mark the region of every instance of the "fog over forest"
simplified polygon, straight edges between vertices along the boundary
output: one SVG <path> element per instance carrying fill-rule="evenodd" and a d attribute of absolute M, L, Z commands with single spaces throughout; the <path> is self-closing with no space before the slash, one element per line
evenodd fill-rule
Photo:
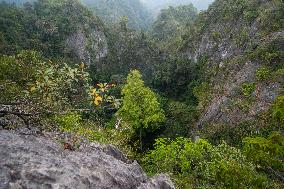
<path fill-rule="evenodd" d="M 89 8 L 93 10 L 104 22 L 111 23 L 109 22 L 115 23 L 119 22 L 123 16 L 129 17 L 128 23 L 129 27 L 137 29 L 149 29 L 150 25 L 154 22 L 162 9 L 166 9 L 170 6 L 176 7 L 182 5 L 188 5 L 192 3 L 194 7 L 198 10 L 206 10 L 210 4 L 215 0 L 77 0 L 84 4 Z M 36 0 L 0 0 L 8 3 L 15 3 L 18 5 L 22 5 L 26 2 L 33 2 Z"/>
<path fill-rule="evenodd" d="M 149 9 L 153 10 L 153 9 L 157 11 L 168 6 L 184 5 L 187 4 L 191 3 L 199 10 L 204 10 L 208 8 L 208 6 L 215 0 L 141 0 Z"/>
<path fill-rule="evenodd" d="M 208 8 L 208 5 L 212 3 L 215 0 L 139 0 L 142 2 L 146 5 L 149 9 L 154 10 L 156 9 L 159 10 L 168 6 L 182 5 L 191 3 L 197 8 L 200 10 L 204 10 Z M 34 1 L 32 0 L 5 0 L 3 1 L 10 2 L 21 3 L 29 1 Z M 92 2 L 92 1 L 96 2 L 96 0 L 87 0 L 88 2 Z M 104 0 L 107 1 L 109 0 Z"/>

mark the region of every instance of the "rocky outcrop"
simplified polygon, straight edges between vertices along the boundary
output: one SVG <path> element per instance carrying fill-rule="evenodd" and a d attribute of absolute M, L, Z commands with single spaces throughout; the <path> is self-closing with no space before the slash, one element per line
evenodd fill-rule
<path fill-rule="evenodd" d="M 137 188 L 140 189 L 155 189 L 153 188 L 158 189 L 158 188 L 165 189 L 170 189 L 174 188 L 172 182 L 169 180 L 167 175 L 162 175 L 164 174 L 160 175 L 150 179 L 148 182 L 144 183 L 143 183 Z"/>
<path fill-rule="evenodd" d="M 78 188 L 82 189 L 86 188 L 107 189 L 133 189 L 137 188 L 142 189 L 171 189 L 175 187 L 167 176 L 162 175 L 149 179 L 136 161 L 131 161 L 124 157 L 123 154 L 114 147 L 109 145 L 101 145 L 93 143 L 83 145 L 77 150 L 65 150 L 62 144 L 56 142 L 45 134 L 38 136 L 25 132 L 0 130 L 0 185 L 1 189 L 9 188 L 13 189 L 28 188 Z"/>
<path fill-rule="evenodd" d="M 239 2 L 229 1 L 216 1 L 202 17 L 204 25 L 197 33 L 195 39 L 193 39 L 185 51 L 185 55 L 191 60 L 197 64 L 204 66 L 204 80 L 210 87 L 204 91 L 208 97 L 208 102 L 200 108 L 201 114 L 197 124 L 201 128 L 206 125 L 222 124 L 226 125 L 235 126 L 244 121 L 249 121 L 254 120 L 262 113 L 267 112 L 277 97 L 281 94 L 283 84 L 283 76 L 276 77 L 277 69 L 283 65 L 283 55 L 276 54 L 284 50 L 284 33 L 283 28 L 267 31 L 268 28 L 272 28 L 279 20 L 271 20 L 267 23 L 263 20 L 267 18 L 274 17 L 281 9 L 279 3 L 264 0 L 262 1 L 249 1 L 240 6 Z M 270 78 L 262 81 L 258 80 L 256 76 L 257 72 L 260 68 L 267 68 L 273 73 Z M 249 84 L 254 88 L 249 96 L 245 96 L 242 90 L 243 84 Z M 262 9 L 266 9 L 266 14 L 260 14 Z M 254 10 L 245 8 L 254 6 Z M 274 56 L 269 61 L 269 56 Z M 255 3 L 255 5 L 250 4 Z"/>
<path fill-rule="evenodd" d="M 214 91 L 213 98 L 204 111 L 199 120 L 198 125 L 203 125 L 207 123 L 223 123 L 231 125 L 236 125 L 244 121 L 254 120 L 257 115 L 268 110 L 277 97 L 281 94 L 281 83 L 276 81 L 272 82 L 264 83 L 266 84 L 260 83 L 256 84 L 255 89 L 250 98 L 244 97 L 241 91 L 242 89 L 242 84 L 247 83 L 255 83 L 255 74 L 259 66 L 257 63 L 247 62 L 241 70 L 236 71 L 236 73 L 232 73 L 226 80 L 219 83 L 216 83 L 214 87 L 217 89 L 223 88 L 220 94 Z"/>
<path fill-rule="evenodd" d="M 96 28 L 90 28 L 91 32 L 87 33 L 85 32 L 81 29 L 76 32 L 72 35 L 68 37 L 66 41 L 66 45 L 77 57 L 78 58 L 88 65 L 89 65 L 95 60 L 100 60 L 100 59 L 105 57 L 108 53 L 108 46 L 107 39 L 104 33 L 100 29 Z"/>

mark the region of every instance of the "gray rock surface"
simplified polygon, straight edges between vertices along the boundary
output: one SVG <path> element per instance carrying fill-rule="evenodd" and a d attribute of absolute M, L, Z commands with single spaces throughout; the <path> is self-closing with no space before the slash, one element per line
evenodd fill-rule
<path fill-rule="evenodd" d="M 262 18 L 257 18 L 249 23 L 245 21 L 241 15 L 228 20 L 216 20 L 216 22 L 209 23 L 206 27 L 195 41 L 188 44 L 189 48 L 185 52 L 186 57 L 197 64 L 204 64 L 208 73 L 206 73 L 206 81 L 211 87 L 208 91 L 209 101 L 206 105 L 199 107 L 201 114 L 197 123 L 198 128 L 202 128 L 207 125 L 224 125 L 235 126 L 245 121 L 256 120 L 258 115 L 262 113 L 267 112 L 275 100 L 280 94 L 283 89 L 283 78 L 271 79 L 268 81 L 258 81 L 256 77 L 256 73 L 259 68 L 266 67 L 273 67 L 273 62 L 268 64 L 257 58 L 250 58 L 247 54 L 255 52 L 258 47 L 266 47 L 273 43 L 276 49 L 284 49 L 284 30 L 271 32 L 264 35 L 261 32 L 262 28 L 259 22 Z M 255 84 L 255 89 L 250 97 L 254 100 L 249 100 L 242 95 L 242 85 L 246 83 Z M 269 7 L 276 10 L 279 9 L 270 1 L 264 0 L 259 2 L 259 7 Z M 207 60 L 203 62 L 204 57 Z"/>
<path fill-rule="evenodd" d="M 81 60 L 88 65 L 89 65 L 95 60 L 100 60 L 100 59 L 105 57 L 108 53 L 108 46 L 106 37 L 104 33 L 99 29 L 95 27 L 96 28 L 92 28 L 92 32 L 88 33 L 85 32 L 81 29 L 76 32 L 72 35 L 67 38 L 66 42 L 66 46 L 73 51 L 76 56 Z"/>
<path fill-rule="evenodd" d="M 26 188 L 31 189 L 60 188 L 74 188 L 83 189 L 87 188 L 102 189 L 171 189 L 175 187 L 167 176 L 162 175 L 149 179 L 136 161 L 131 161 L 126 159 L 121 152 L 114 147 L 109 145 L 100 145 L 95 143 L 87 144 L 76 151 L 64 150 L 63 145 L 56 142 L 47 135 L 39 136 L 21 133 L 14 131 L 0 130 L 0 188 L 3 189 L 7 188 L 16 189 Z"/>
<path fill-rule="evenodd" d="M 162 175 L 164 174 L 160 175 L 159 175 L 151 179 L 147 182 L 146 183 L 142 183 L 138 188 L 139 189 L 152 189 L 157 188 L 166 189 L 170 189 L 174 188 L 172 183 L 169 179 L 167 175 Z"/>
<path fill-rule="evenodd" d="M 260 62 L 249 61 L 243 62 L 236 65 L 226 65 L 226 71 L 219 71 L 211 82 L 213 86 L 212 94 L 212 100 L 203 111 L 197 124 L 201 126 L 205 124 L 219 123 L 223 124 L 224 123 L 230 125 L 236 125 L 244 121 L 252 120 L 256 118 L 256 116 L 264 112 L 268 111 L 271 106 L 277 97 L 281 94 L 283 84 L 283 79 L 275 79 L 270 81 L 262 82 L 257 81 L 256 76 L 256 72 L 261 66 Z M 255 90 L 251 96 L 255 100 L 250 102 L 249 110 L 244 111 L 240 106 L 245 103 L 248 103 L 241 93 L 243 83 L 255 83 Z M 270 40 L 280 41 L 284 36 L 284 32 L 281 34 L 276 34 L 280 36 L 277 40 L 271 38 Z M 221 60 L 216 59 L 215 62 L 220 62 Z M 282 44 L 282 48 L 284 47 Z"/>

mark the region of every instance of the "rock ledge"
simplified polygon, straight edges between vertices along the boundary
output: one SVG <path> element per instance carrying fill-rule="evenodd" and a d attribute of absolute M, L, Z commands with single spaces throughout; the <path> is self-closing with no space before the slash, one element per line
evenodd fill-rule
<path fill-rule="evenodd" d="M 32 188 L 42 189 L 51 188 L 74 188 L 83 189 L 87 188 L 104 189 L 174 189 L 174 185 L 166 175 L 160 175 L 150 179 L 146 175 L 136 161 L 130 161 L 125 158 L 122 153 L 110 145 L 101 145 L 92 143 L 77 151 L 64 150 L 62 145 L 44 136 L 38 136 L 26 134 L 22 134 L 16 131 L 0 130 L 0 189 L 11 188 L 11 189 Z"/>

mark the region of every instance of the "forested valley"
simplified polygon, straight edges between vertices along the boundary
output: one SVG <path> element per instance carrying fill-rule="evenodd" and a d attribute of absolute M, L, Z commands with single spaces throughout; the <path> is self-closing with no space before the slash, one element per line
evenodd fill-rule
<path fill-rule="evenodd" d="M 11 132 L 20 133 L 24 127 L 38 137 L 48 136 L 59 144 L 64 152 L 79 153 L 86 143 L 116 146 L 129 161 L 136 160 L 149 177 L 166 173 L 176 188 L 284 188 L 284 182 L 284 13 L 284 2 L 280 0 L 216 0 L 196 8 L 197 1 L 170 1 L 156 12 L 148 6 L 156 7 L 149 2 L 137 0 L 56 0 L 12 1 L 6 0 L 0 3 L 0 153 L 9 158 L 5 149 L 13 149 L 4 145 L 5 135 Z M 5 176 L 7 170 L 13 166 L 3 159 L 0 164 L 0 188 L 38 188 L 19 181 L 22 176 Z M 118 185 L 112 188 L 127 188 L 126 186 Z M 144 188 L 134 185 L 129 188 Z M 86 188 L 80 185 L 73 188 Z M 50 185 L 53 189 L 58 185 Z"/>

